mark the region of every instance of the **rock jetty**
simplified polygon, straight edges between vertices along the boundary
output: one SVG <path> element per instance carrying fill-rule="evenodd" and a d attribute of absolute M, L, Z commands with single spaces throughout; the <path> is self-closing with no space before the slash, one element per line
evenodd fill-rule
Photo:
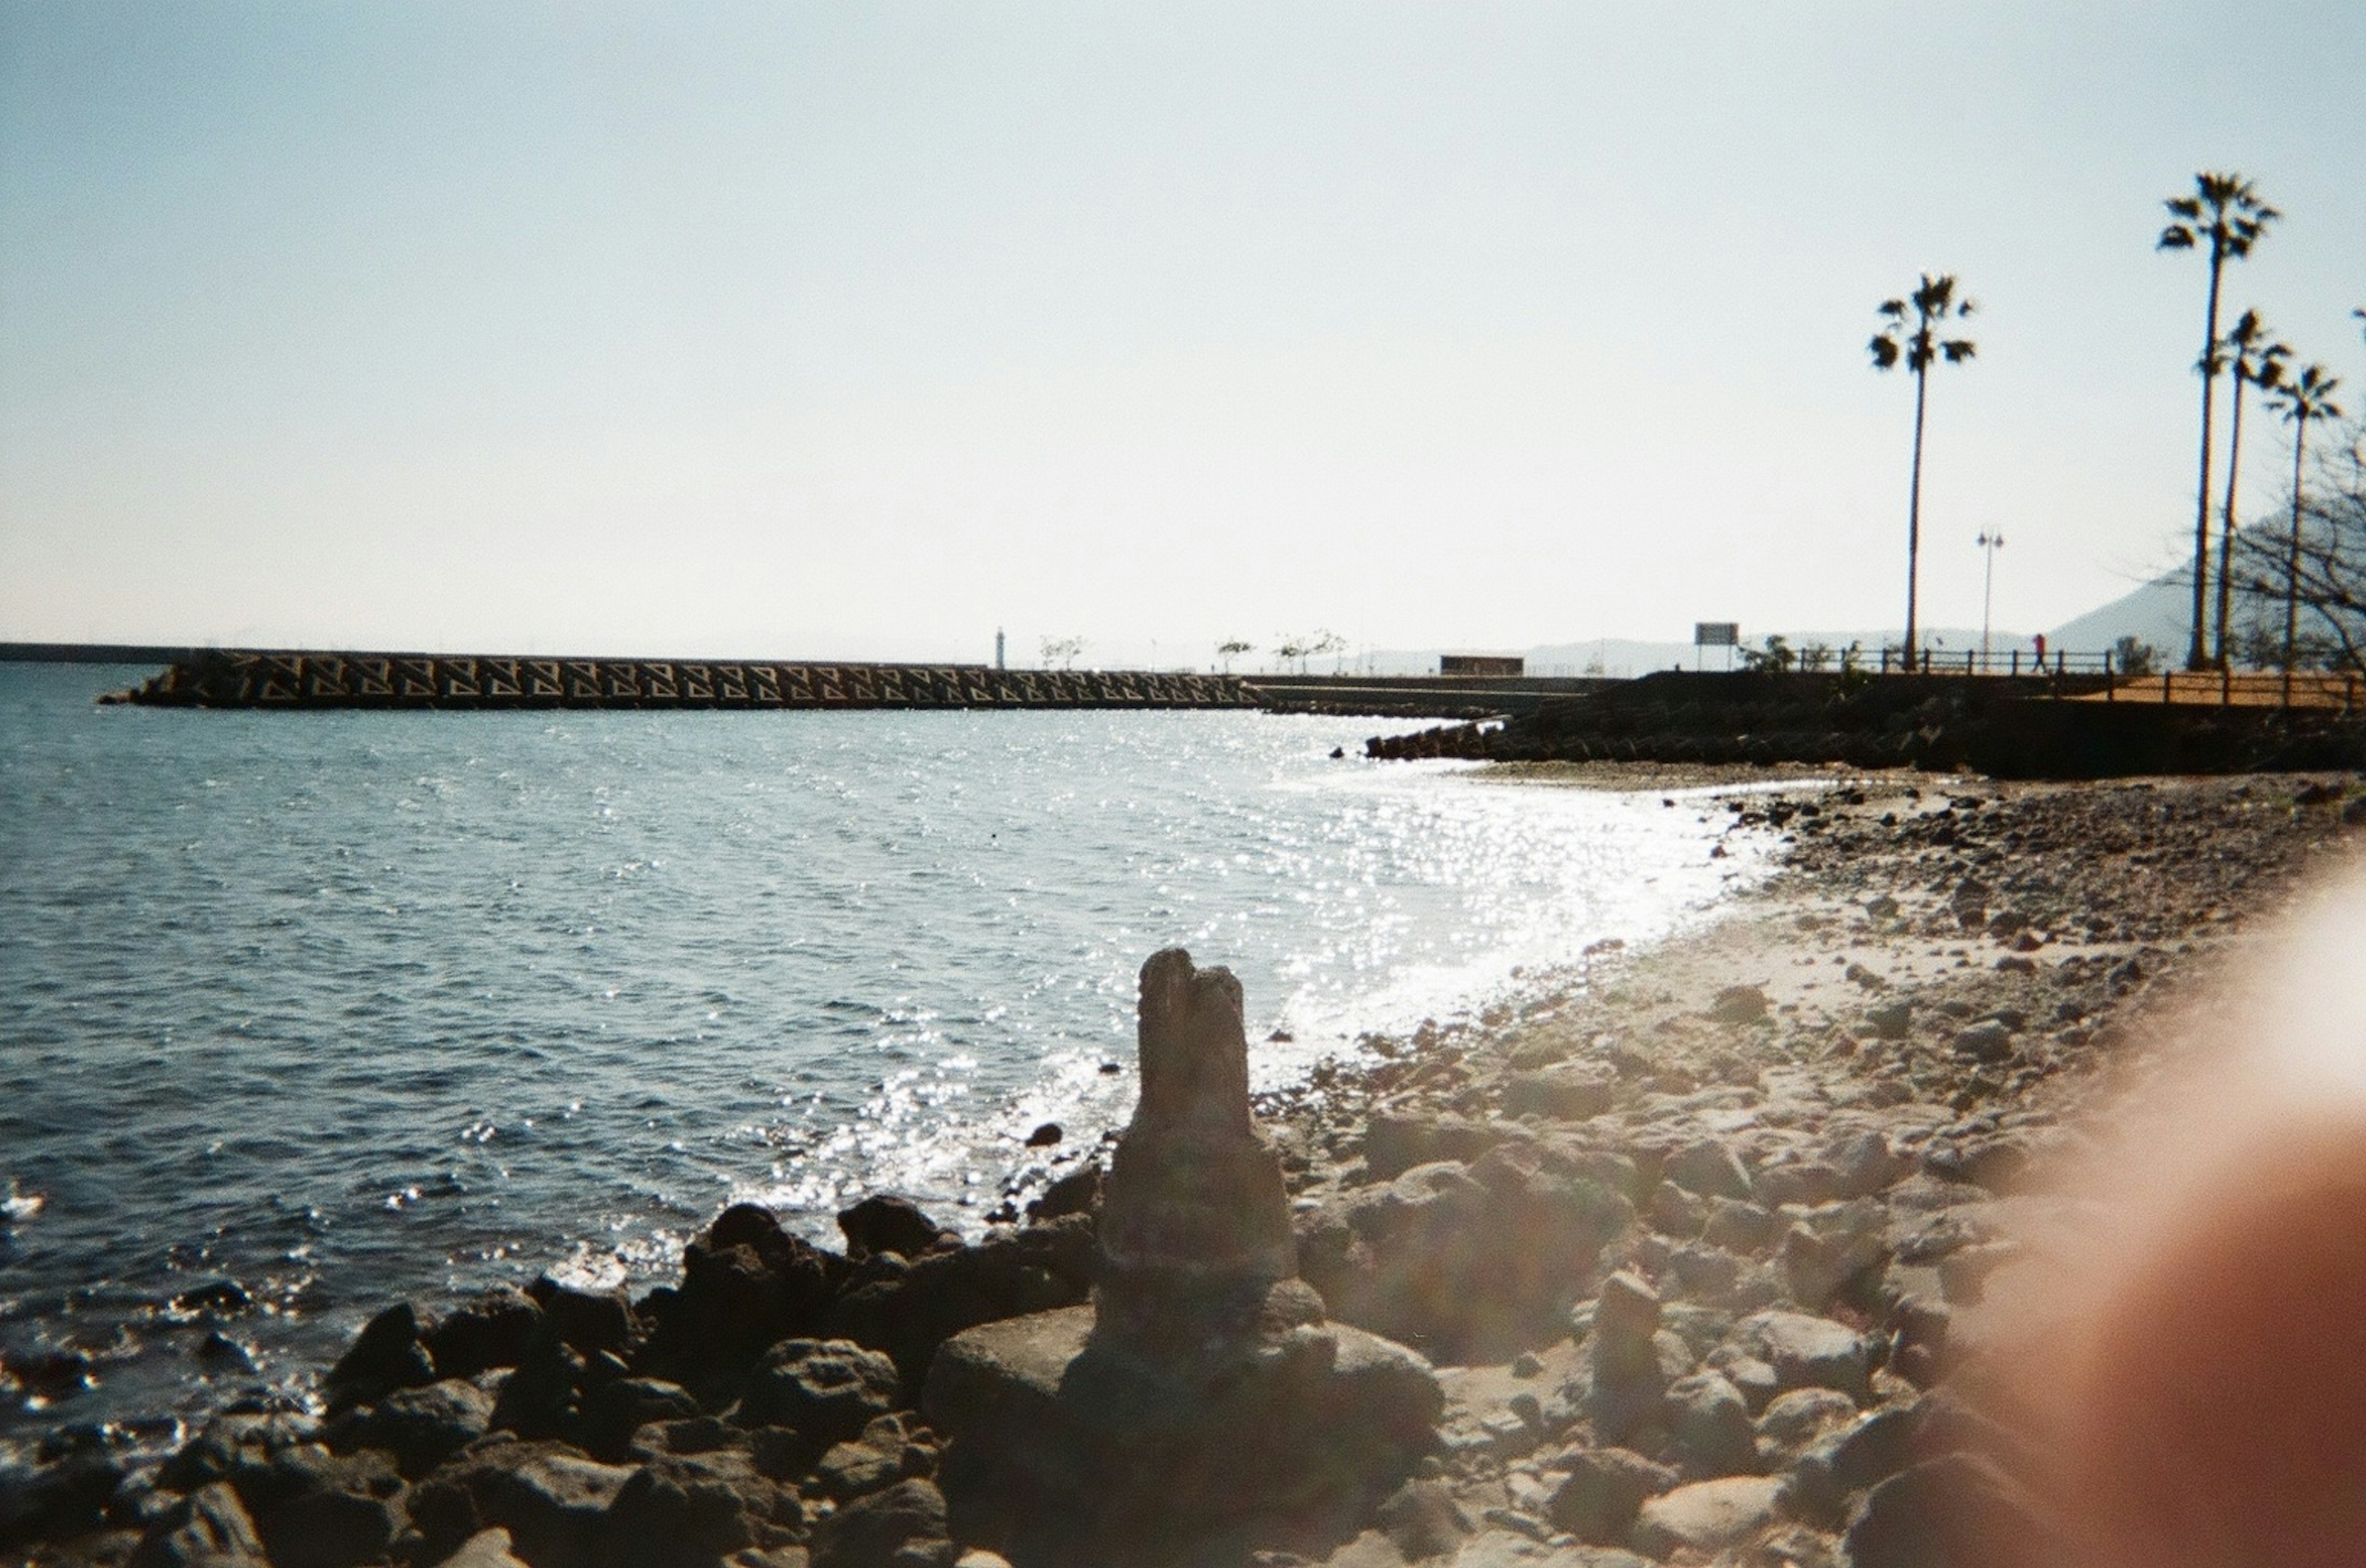
<path fill-rule="evenodd" d="M 1256 706 L 1257 698 L 1243 680 L 1224 675 L 1124 671 L 1010 671 L 974 665 L 569 660 L 417 655 L 208 650 L 179 659 L 145 683 L 101 701 L 158 706 L 284 709 L 521 709 L 558 708 L 697 709 L 1038 708 L 1044 707 L 1192 708 Z"/>

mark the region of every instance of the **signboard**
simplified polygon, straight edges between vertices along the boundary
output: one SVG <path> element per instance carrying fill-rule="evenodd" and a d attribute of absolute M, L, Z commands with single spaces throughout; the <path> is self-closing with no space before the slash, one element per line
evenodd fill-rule
<path fill-rule="evenodd" d="M 1696 647 L 1736 647 L 1740 641 L 1738 623 L 1725 622 L 1696 623 L 1693 641 Z"/>

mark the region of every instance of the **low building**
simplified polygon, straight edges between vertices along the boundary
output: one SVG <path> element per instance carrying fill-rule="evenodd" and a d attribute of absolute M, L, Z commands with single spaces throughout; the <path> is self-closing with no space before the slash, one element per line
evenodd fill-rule
<path fill-rule="evenodd" d="M 1439 672 L 1441 676 L 1503 677 L 1522 677 L 1526 669 L 1523 657 L 1475 654 L 1442 654 L 1440 658 Z"/>

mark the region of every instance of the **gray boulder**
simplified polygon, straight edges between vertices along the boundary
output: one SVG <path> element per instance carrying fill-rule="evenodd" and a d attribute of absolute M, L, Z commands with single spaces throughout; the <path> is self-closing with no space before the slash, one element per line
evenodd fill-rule
<path fill-rule="evenodd" d="M 219 1480 L 200 1486 L 148 1529 L 131 1556 L 132 1568 L 270 1568 L 261 1536 L 234 1490 Z"/>
<path fill-rule="evenodd" d="M 884 1355 L 848 1340 L 795 1340 L 782 1343 L 771 1351 L 750 1382 L 738 1411 L 744 1425 L 784 1427 L 823 1445 L 857 1437 L 872 1419 L 898 1406 L 899 1378 L 895 1363 Z"/>
<path fill-rule="evenodd" d="M 1634 1546 L 1650 1556 L 1665 1560 L 1682 1550 L 1708 1556 L 1747 1540 L 1774 1520 L 1778 1482 L 1767 1477 L 1730 1477 L 1691 1483 L 1646 1502 L 1639 1510 L 1633 1534 Z"/>

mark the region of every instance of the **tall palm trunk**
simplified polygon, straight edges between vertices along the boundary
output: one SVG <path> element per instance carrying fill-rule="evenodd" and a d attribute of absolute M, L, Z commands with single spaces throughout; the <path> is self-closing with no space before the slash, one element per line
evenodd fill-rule
<path fill-rule="evenodd" d="M 2220 539 L 2215 614 L 2215 665 L 2223 671 L 2229 667 L 2228 636 L 2230 616 L 2232 538 L 2236 525 L 2237 483 L 2244 389 L 2246 383 L 2244 361 L 2238 351 L 2232 363 L 2229 468 Z"/>
<path fill-rule="evenodd" d="M 2191 639 L 2187 665 L 2191 671 L 2207 668 L 2205 643 L 2206 619 L 2210 485 L 2217 327 L 2224 254 L 2224 241 L 2213 234 L 2205 336 L 2202 356 L 2203 386 L 2196 532 Z"/>
<path fill-rule="evenodd" d="M 2292 694 L 2293 668 L 2296 655 L 2296 619 L 2303 537 L 2303 455 L 2307 420 L 2304 415 L 2294 422 L 2293 497 L 2287 568 L 2287 586 L 2283 639 L 2283 702 L 2289 705 Z"/>
<path fill-rule="evenodd" d="M 1910 490 L 1909 575 L 1903 660 L 1903 670 L 1910 674 L 1917 669 L 1919 536 L 1919 499 L 1927 387 L 1927 367 L 1917 368 L 1917 396 Z"/>

